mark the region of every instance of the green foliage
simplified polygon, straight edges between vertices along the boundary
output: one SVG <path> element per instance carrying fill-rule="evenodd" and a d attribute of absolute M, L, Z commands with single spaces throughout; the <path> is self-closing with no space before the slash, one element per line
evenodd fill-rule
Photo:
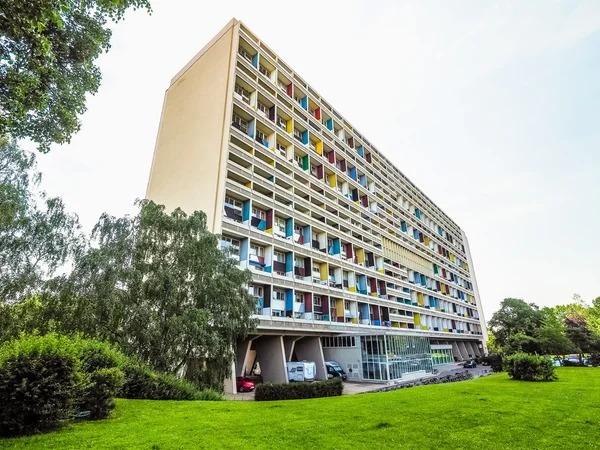
<path fill-rule="evenodd" d="M 114 400 L 124 383 L 124 374 L 120 368 L 126 363 L 127 359 L 115 346 L 108 343 L 88 339 L 76 338 L 75 344 L 85 381 L 78 396 L 78 410 L 83 411 L 90 411 L 90 419 L 102 419 L 108 417 L 114 406 Z"/>
<path fill-rule="evenodd" d="M 80 364 L 73 344 L 67 337 L 52 334 L 45 336 L 25 336 L 8 342 L 0 347 L 0 420 L 0 435 L 16 435 L 34 433 L 57 428 L 62 420 L 70 416 L 76 401 L 76 394 L 81 384 Z"/>
<path fill-rule="evenodd" d="M 64 204 L 60 198 L 48 198 L 44 192 L 36 190 L 41 176 L 35 172 L 35 156 L 19 148 L 14 141 L 0 137 L 0 302 L 18 302 L 39 291 L 44 280 L 48 278 L 71 257 L 81 249 L 83 242 L 77 217 L 66 212 Z"/>
<path fill-rule="evenodd" d="M 488 365 L 495 372 L 501 372 L 504 370 L 503 363 L 503 358 L 501 354 L 495 353 L 490 354 L 480 358 L 481 364 Z"/>
<path fill-rule="evenodd" d="M 222 395 L 217 392 L 209 390 L 200 390 L 193 384 L 184 380 L 178 379 L 171 375 L 158 373 L 138 362 L 130 361 L 123 368 L 125 375 L 125 381 L 119 394 L 120 397 L 132 399 L 165 400 L 205 400 L 214 401 L 223 399 Z"/>
<path fill-rule="evenodd" d="M 178 209 L 168 215 L 162 206 L 144 200 L 140 205 L 140 213 L 133 217 L 115 218 L 104 214 L 93 231 L 94 246 L 77 258 L 69 278 L 56 286 L 55 292 L 48 299 L 49 304 L 57 304 L 55 320 L 74 331 L 80 331 L 100 339 L 115 342 L 128 354 L 133 355 L 160 372 L 175 374 L 184 373 L 186 378 L 197 384 L 218 389 L 231 366 L 236 343 L 254 329 L 255 323 L 250 317 L 254 311 L 255 301 L 244 286 L 252 279 L 250 273 L 239 269 L 219 248 L 218 237 L 207 231 L 205 214 L 197 211 L 188 216 Z"/>
<path fill-rule="evenodd" d="M 518 333 L 522 335 L 533 337 L 535 331 L 539 326 L 543 316 L 535 304 L 528 304 L 520 299 L 508 298 L 503 300 L 499 310 L 494 313 L 489 323 L 495 337 L 495 344 L 503 349 L 508 343 L 509 337 Z M 521 343 L 513 343 L 513 346 L 525 344 L 524 340 L 520 339 Z"/>
<path fill-rule="evenodd" d="M 343 381 L 339 378 L 334 378 L 330 380 L 311 382 L 299 382 L 275 384 L 269 383 L 260 384 L 256 387 L 255 396 L 255 401 L 289 400 L 304 399 L 324 397 L 341 396 L 343 389 Z"/>
<path fill-rule="evenodd" d="M 86 384 L 80 395 L 78 404 L 78 408 L 83 411 L 90 411 L 90 419 L 103 419 L 108 417 L 115 406 L 114 399 L 120 391 L 121 388 L 124 383 L 124 374 L 118 367 L 111 368 L 100 368 L 95 370 L 88 375 Z"/>
<path fill-rule="evenodd" d="M 150 11 L 149 0 L 0 0 L 0 33 L 2 40 L 0 47 L 0 135 L 10 135 L 16 138 L 29 138 L 38 144 L 41 151 L 48 152 L 51 143 L 69 143 L 71 136 L 80 129 L 79 116 L 85 112 L 86 94 L 96 94 L 101 80 L 101 72 L 94 62 L 99 55 L 110 48 L 111 32 L 106 26 L 108 20 L 120 21 L 127 9 L 145 8 Z"/>
<path fill-rule="evenodd" d="M 521 353 L 517 353 L 504 359 L 504 367 L 510 377 L 515 380 L 530 381 L 550 381 L 558 379 L 554 372 L 554 366 L 552 360 L 546 357 Z"/>

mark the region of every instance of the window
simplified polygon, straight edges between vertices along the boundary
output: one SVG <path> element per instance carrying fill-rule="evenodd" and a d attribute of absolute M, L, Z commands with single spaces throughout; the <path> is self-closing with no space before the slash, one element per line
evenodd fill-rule
<path fill-rule="evenodd" d="M 222 238 L 222 248 L 229 249 L 231 255 L 239 256 L 240 246 L 240 241 L 237 239 L 224 236 Z"/>
<path fill-rule="evenodd" d="M 278 87 L 283 91 L 287 93 L 287 85 L 282 81 L 278 79 L 277 84 Z"/>
<path fill-rule="evenodd" d="M 277 290 L 276 289 L 273 293 L 273 298 L 276 300 L 284 301 L 285 299 L 285 292 Z"/>
<path fill-rule="evenodd" d="M 249 289 L 249 293 L 254 296 L 257 297 L 263 297 L 263 287 L 261 286 L 250 286 Z"/>
<path fill-rule="evenodd" d="M 333 247 L 333 239 L 329 238 L 327 239 L 328 247 L 329 248 Z"/>
<path fill-rule="evenodd" d="M 240 46 L 238 50 L 239 54 L 241 55 L 250 62 L 252 62 L 252 56 L 244 49 Z"/>
<path fill-rule="evenodd" d="M 264 248 L 260 246 L 254 244 L 250 246 L 250 253 L 251 255 L 255 255 L 260 257 L 264 257 Z"/>
<path fill-rule="evenodd" d="M 321 298 L 320 296 L 314 296 L 314 298 L 313 302 L 314 306 L 320 306 L 322 305 Z"/>
<path fill-rule="evenodd" d="M 329 174 L 324 174 L 324 179 L 325 183 L 329 184 L 330 182 Z"/>
<path fill-rule="evenodd" d="M 243 101 L 249 104 L 250 102 L 250 92 L 239 85 L 236 84 L 234 89 L 237 94 L 241 96 Z"/>
<path fill-rule="evenodd" d="M 252 208 L 252 216 L 258 218 L 262 220 L 266 220 L 266 212 L 262 210 L 256 208 Z"/>
<path fill-rule="evenodd" d="M 256 136 L 257 138 L 262 140 L 263 141 L 267 141 L 268 139 L 266 134 L 259 130 L 256 130 Z"/>
<path fill-rule="evenodd" d="M 259 72 L 268 78 L 270 78 L 271 77 L 271 73 L 266 67 L 261 64 L 259 64 Z"/>
<path fill-rule="evenodd" d="M 295 302 L 298 303 L 304 303 L 304 293 L 296 293 L 295 296 Z"/>
<path fill-rule="evenodd" d="M 242 203 L 241 201 L 228 196 L 226 196 L 225 199 L 225 204 L 227 204 L 227 205 L 240 210 L 242 209 Z"/>
<path fill-rule="evenodd" d="M 294 157 L 294 159 L 299 166 L 300 167 L 302 168 L 303 166 L 303 159 L 301 155 L 295 154 Z"/>
<path fill-rule="evenodd" d="M 317 166 L 313 165 L 311 165 L 310 168 L 310 173 L 314 176 L 316 177 L 318 173 L 318 171 Z"/>
<path fill-rule="evenodd" d="M 274 257 L 275 261 L 282 263 L 285 263 L 286 256 L 283 252 L 277 251 L 274 252 Z"/>
<path fill-rule="evenodd" d="M 279 231 L 284 232 L 285 232 L 285 227 L 286 223 L 284 219 L 282 218 L 276 217 L 274 221 L 274 227 L 278 229 Z"/>
<path fill-rule="evenodd" d="M 297 224 L 294 224 L 294 233 L 297 234 L 302 234 L 302 226 Z"/>
<path fill-rule="evenodd" d="M 257 109 L 262 112 L 267 116 L 269 115 L 269 107 L 260 102 L 257 102 Z"/>
<path fill-rule="evenodd" d="M 287 150 L 285 146 L 277 142 L 276 147 L 280 155 L 284 157 L 286 156 Z"/>
<path fill-rule="evenodd" d="M 312 268 L 313 274 L 320 276 L 320 266 L 317 262 L 316 264 L 313 264 L 313 270 Z"/>
<path fill-rule="evenodd" d="M 308 110 L 311 115 L 314 116 L 315 116 L 315 110 L 311 108 L 308 109 Z"/>
<path fill-rule="evenodd" d="M 345 300 L 344 304 L 345 308 L 345 310 L 350 310 L 350 302 L 351 301 Z"/>
<path fill-rule="evenodd" d="M 302 99 L 296 96 L 294 96 L 294 100 L 300 105 L 302 106 Z"/>
<path fill-rule="evenodd" d="M 304 268 L 304 260 L 301 258 L 295 258 L 294 261 L 294 265 L 295 267 Z"/>
<path fill-rule="evenodd" d="M 278 116 L 277 117 L 277 121 L 276 121 L 278 126 L 285 131 L 287 130 L 287 122 L 282 118 Z"/>
<path fill-rule="evenodd" d="M 293 134 L 296 139 L 301 140 L 302 140 L 302 133 L 298 130 L 294 129 L 294 130 Z"/>
<path fill-rule="evenodd" d="M 275 317 L 284 317 L 284 311 L 278 310 L 273 310 L 272 312 L 272 316 Z"/>
<path fill-rule="evenodd" d="M 245 132 L 247 132 L 248 128 L 248 121 L 247 121 L 236 114 L 234 112 L 232 120 L 234 124 L 236 124 L 238 128 Z"/>

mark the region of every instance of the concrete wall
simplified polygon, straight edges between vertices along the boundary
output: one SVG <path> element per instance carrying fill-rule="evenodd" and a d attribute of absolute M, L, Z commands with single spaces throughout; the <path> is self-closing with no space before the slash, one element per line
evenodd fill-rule
<path fill-rule="evenodd" d="M 160 204 L 164 204 L 169 211 L 179 207 L 188 213 L 199 209 L 207 214 L 207 225 L 210 231 L 219 233 L 228 145 L 227 135 L 231 113 L 231 100 L 234 82 L 233 74 L 238 38 L 238 23 L 233 19 L 205 48 L 201 50 L 173 80 L 171 86 L 166 91 L 146 197 Z"/>
<path fill-rule="evenodd" d="M 347 374 L 349 380 L 362 380 L 362 360 L 359 346 L 350 348 L 323 348 L 323 352 L 325 361 L 336 361 L 343 369 Z"/>

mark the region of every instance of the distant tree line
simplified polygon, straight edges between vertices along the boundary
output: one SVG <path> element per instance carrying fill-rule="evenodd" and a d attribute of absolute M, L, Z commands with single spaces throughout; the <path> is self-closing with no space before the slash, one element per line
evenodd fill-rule
<path fill-rule="evenodd" d="M 564 355 L 574 353 L 580 354 L 600 352 L 600 297 L 596 298 L 589 304 L 583 301 L 580 296 L 575 294 L 571 303 L 551 308 L 547 307 L 539 308 L 535 303 L 528 303 L 521 299 L 509 298 L 503 300 L 499 310 L 494 313 L 488 324 L 490 331 L 490 337 L 488 343 L 488 349 L 490 353 L 514 354 L 520 352 L 548 355 Z"/>

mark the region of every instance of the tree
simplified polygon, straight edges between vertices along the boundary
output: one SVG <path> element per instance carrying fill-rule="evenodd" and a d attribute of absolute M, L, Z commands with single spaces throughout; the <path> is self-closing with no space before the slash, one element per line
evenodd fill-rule
<path fill-rule="evenodd" d="M 56 317 L 60 329 L 67 328 L 118 343 L 127 353 L 135 355 L 158 370 L 174 374 L 184 374 L 186 378 L 199 382 L 210 380 L 209 384 L 221 383 L 231 366 L 237 341 L 253 330 L 255 323 L 250 317 L 255 309 L 255 300 L 244 285 L 252 280 L 249 271 L 239 270 L 236 262 L 219 249 L 219 237 L 207 231 L 205 213 L 195 212 L 188 216 L 180 208 L 167 215 L 162 206 L 149 201 L 141 201 L 139 215 L 116 218 L 103 214 L 92 232 L 94 246 L 77 258 L 69 278 L 57 279 L 43 301 L 63 317 Z"/>
<path fill-rule="evenodd" d="M 598 338 L 588 326 L 586 318 L 583 314 L 573 312 L 567 316 L 565 320 L 566 334 L 575 347 L 577 352 L 580 354 L 600 350 L 600 342 Z"/>
<path fill-rule="evenodd" d="M 83 247 L 84 243 L 77 216 L 68 213 L 61 198 L 48 198 L 45 193 L 36 189 L 41 176 L 35 172 L 35 156 L 20 149 L 12 139 L 0 138 L 0 301 L 9 302 L 17 302 L 34 293 L 44 280 L 51 277 L 72 256 Z"/>
<path fill-rule="evenodd" d="M 508 342 L 509 337 L 514 334 L 520 333 L 526 336 L 533 337 L 536 329 L 540 326 L 542 315 L 537 306 L 533 303 L 529 304 L 520 299 L 506 298 L 502 302 L 499 310 L 494 313 L 489 323 L 490 328 L 492 329 L 498 346 L 504 348 Z"/>
<path fill-rule="evenodd" d="M 574 346 L 567 336 L 564 322 L 560 319 L 552 308 L 543 308 L 541 311 L 543 316 L 540 327 L 535 332 L 535 337 L 543 354 L 547 354 L 562 355 L 570 353 L 574 350 Z"/>
<path fill-rule="evenodd" d="M 94 62 L 99 55 L 110 48 L 111 31 L 106 26 L 108 20 L 119 21 L 128 9 L 144 8 L 150 11 L 149 0 L 0 0 L 0 114 L 0 137 L 9 135 L 15 138 L 30 138 L 37 143 L 41 151 L 47 152 L 51 143 L 66 143 L 80 127 L 79 116 L 85 112 L 85 101 L 87 93 L 96 94 L 101 80 L 101 72 Z"/>

